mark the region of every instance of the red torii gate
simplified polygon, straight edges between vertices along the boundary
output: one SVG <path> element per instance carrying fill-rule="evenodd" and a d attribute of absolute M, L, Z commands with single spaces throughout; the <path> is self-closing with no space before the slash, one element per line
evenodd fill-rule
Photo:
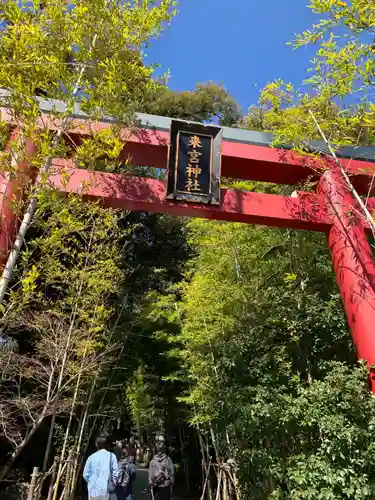
<path fill-rule="evenodd" d="M 339 168 L 330 158 L 322 156 L 319 160 L 298 156 L 290 150 L 269 147 L 273 138 L 268 134 L 224 127 L 222 149 L 222 176 L 233 178 L 293 185 L 311 178 L 317 182 L 318 187 L 315 193 L 297 191 L 291 196 L 284 196 L 244 191 L 222 189 L 220 206 L 170 201 L 165 199 L 165 183 L 160 180 L 77 169 L 71 160 L 54 158 L 50 181 L 51 185 L 64 193 L 82 194 L 82 188 L 86 185 L 84 197 L 91 199 L 101 199 L 105 206 L 141 211 L 167 213 L 176 215 L 318 231 L 326 233 L 334 267 L 348 323 L 359 358 L 366 360 L 369 365 L 375 365 L 375 267 L 373 254 L 366 233 L 368 228 Z M 131 158 L 133 164 L 165 169 L 167 164 L 170 122 L 169 118 L 138 114 L 140 125 L 136 130 L 122 129 L 124 142 L 123 159 Z M 375 174 L 375 148 L 345 148 L 338 153 L 342 165 L 351 176 L 352 183 L 360 195 L 372 195 L 372 181 Z M 10 207 L 10 201 L 21 194 L 18 184 L 3 175 L 0 179 L 0 201 L 1 215 L 0 238 L 0 265 L 4 265 L 20 223 Z M 109 118 L 99 123 L 91 123 L 77 105 L 69 133 L 72 142 L 78 144 L 82 138 L 111 126 L 115 121 Z M 40 128 L 58 129 L 59 123 L 48 113 L 51 109 L 64 111 L 64 102 L 40 99 L 42 113 Z M 12 122 L 10 114 L 3 108 L 0 113 L 3 119 Z M 375 209 L 375 198 L 368 197 L 368 209 Z M 324 143 L 311 143 L 318 150 L 324 150 Z M 375 393 L 375 377 L 371 376 L 372 389 Z"/>

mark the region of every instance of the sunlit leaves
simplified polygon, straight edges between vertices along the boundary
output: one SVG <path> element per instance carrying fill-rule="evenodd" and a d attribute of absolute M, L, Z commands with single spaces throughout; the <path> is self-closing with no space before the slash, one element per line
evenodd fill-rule
<path fill-rule="evenodd" d="M 46 1 L 42 10 L 37 1 L 25 3 L 9 0 L 4 3 L 2 16 L 6 20 L 1 29 L 0 48 L 0 87 L 13 91 L 9 101 L 20 120 L 35 121 L 38 114 L 35 97 L 38 88 L 46 91 L 50 97 L 63 99 L 69 103 L 76 85 L 79 71 L 84 64 L 85 69 L 80 86 L 80 97 L 86 110 L 97 116 L 98 112 L 122 118 L 126 116 L 126 105 L 131 106 L 134 112 L 134 105 L 141 100 L 144 92 L 156 84 L 150 79 L 153 69 L 144 65 L 141 60 L 139 50 L 149 39 L 159 34 L 175 13 L 175 0 L 164 0 L 156 4 L 145 2 L 137 4 L 99 0 L 83 0 L 70 4 L 63 0 Z M 23 106 L 29 100 L 31 108 Z M 127 98 L 123 101 L 122 96 L 127 94 Z"/>

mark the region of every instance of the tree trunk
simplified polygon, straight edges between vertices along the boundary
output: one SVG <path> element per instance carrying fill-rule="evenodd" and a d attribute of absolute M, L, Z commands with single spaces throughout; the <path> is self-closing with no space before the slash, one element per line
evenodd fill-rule
<path fill-rule="evenodd" d="M 5 465 L 1 468 L 0 473 L 0 482 L 4 480 L 5 477 L 11 468 L 14 462 L 18 457 L 35 433 L 40 427 L 45 418 L 46 412 L 46 408 L 45 408 L 40 418 L 34 425 L 28 434 L 27 433 L 22 442 L 18 445 L 9 458 Z"/>

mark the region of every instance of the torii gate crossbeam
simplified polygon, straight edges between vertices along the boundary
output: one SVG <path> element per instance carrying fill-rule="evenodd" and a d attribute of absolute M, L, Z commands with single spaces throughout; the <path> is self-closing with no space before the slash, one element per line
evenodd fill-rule
<path fill-rule="evenodd" d="M 367 361 L 369 365 L 375 365 L 375 267 L 373 254 L 366 235 L 367 227 L 339 169 L 329 158 L 322 156 L 318 159 L 298 156 L 288 149 L 280 149 L 269 147 L 273 137 L 267 134 L 236 129 L 224 128 L 222 151 L 222 176 L 234 178 L 294 185 L 310 178 L 318 183 L 318 191 L 311 193 L 296 192 L 293 196 L 286 197 L 277 195 L 233 190 L 221 190 L 221 204 L 217 206 L 166 201 L 164 183 L 158 180 L 77 169 L 69 160 L 55 159 L 50 179 L 51 186 L 65 193 L 74 193 L 90 199 L 101 199 L 104 205 L 139 211 L 160 212 L 188 216 L 318 231 L 326 233 L 348 323 L 351 330 L 358 357 Z M 130 130 L 124 127 L 122 131 L 124 142 L 123 159 L 131 158 L 133 164 L 150 166 L 161 169 L 167 166 L 170 118 L 139 115 L 139 128 Z M 369 195 L 375 170 L 375 148 L 346 148 L 338 152 L 341 162 L 351 176 L 352 181 L 359 193 Z M 6 176 L 1 177 L 0 203 L 2 216 L 0 232 L 0 256 L 3 264 L 12 244 L 18 224 L 17 218 L 12 212 L 9 205 L 10 199 L 20 193 Z M 68 135 L 74 143 L 79 143 L 82 138 L 110 126 L 115 120 L 108 119 L 99 123 L 90 123 L 78 106 Z M 64 102 L 39 99 L 43 115 L 40 121 L 40 127 L 57 128 L 60 123 L 48 113 L 52 108 L 64 111 Z M 11 123 L 11 117 L 6 109 L 1 109 L 1 117 Z M 375 209 L 375 198 L 368 198 L 368 208 Z M 311 145 L 320 151 L 324 150 L 324 144 L 315 143 Z M 375 392 L 375 380 L 371 387 Z"/>

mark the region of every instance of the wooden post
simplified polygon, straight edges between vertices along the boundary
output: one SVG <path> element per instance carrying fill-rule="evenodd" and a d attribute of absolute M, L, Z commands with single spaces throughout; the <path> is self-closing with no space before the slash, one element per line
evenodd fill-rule
<path fill-rule="evenodd" d="M 52 500 L 53 493 L 56 476 L 57 468 L 57 459 L 55 459 L 53 464 L 52 469 L 50 481 L 49 489 L 47 497 L 47 500 Z"/>
<path fill-rule="evenodd" d="M 74 494 L 73 487 L 73 483 L 75 475 L 74 472 L 75 465 L 74 454 L 73 450 L 70 450 L 68 454 L 67 461 L 67 471 L 65 485 L 65 496 L 62 497 L 62 500 L 68 500 Z"/>
<path fill-rule="evenodd" d="M 27 500 L 33 500 L 34 496 L 34 491 L 39 473 L 39 469 L 38 467 L 34 467 L 33 470 L 33 472 L 31 476 L 31 479 L 28 491 L 28 495 Z"/>

